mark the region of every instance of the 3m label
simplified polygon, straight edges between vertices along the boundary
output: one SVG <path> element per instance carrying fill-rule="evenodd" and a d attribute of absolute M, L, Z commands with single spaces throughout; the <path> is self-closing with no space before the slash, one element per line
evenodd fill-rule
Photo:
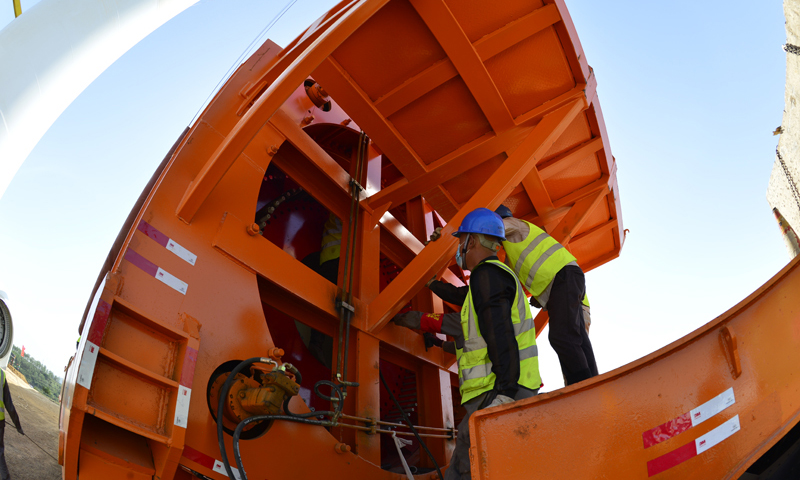
<path fill-rule="evenodd" d="M 714 429 L 690 443 L 684 445 L 666 454 L 647 462 L 648 476 L 651 477 L 676 466 L 688 460 L 705 452 L 723 441 L 741 429 L 738 414 L 718 427 Z"/>
<path fill-rule="evenodd" d="M 708 450 L 721 442 L 740 430 L 740 424 L 738 414 L 732 418 L 713 430 L 695 440 L 696 449 L 698 455 Z"/>
<path fill-rule="evenodd" d="M 177 256 L 184 260 L 191 265 L 195 265 L 197 258 L 197 256 L 174 241 L 170 239 L 167 244 L 165 248 L 173 253 Z"/>
<path fill-rule="evenodd" d="M 665 423 L 643 433 L 643 441 L 644 449 L 667 440 L 699 424 L 721 412 L 736 403 L 733 388 L 729 389 L 699 406 Z"/>
<path fill-rule="evenodd" d="M 77 383 L 87 389 L 90 389 L 94 370 L 99 352 L 99 346 L 87 340 L 79 368 L 77 380 Z"/>
<path fill-rule="evenodd" d="M 216 459 L 214 465 L 212 469 L 216 472 L 228 476 L 226 471 L 222 462 Z M 237 468 L 231 467 L 231 470 L 236 480 L 241 480 L 240 474 Z"/>
<path fill-rule="evenodd" d="M 735 403 L 733 388 L 730 388 L 716 397 L 690 411 L 690 417 L 692 426 L 696 426 L 706 420 L 714 416 Z"/>
<path fill-rule="evenodd" d="M 188 416 L 191 394 L 191 389 L 184 386 L 180 385 L 177 393 L 177 397 L 174 422 L 175 425 L 180 427 L 187 428 L 188 422 Z"/>
<path fill-rule="evenodd" d="M 225 476 L 228 477 L 222 462 L 206 454 L 196 450 L 190 446 L 186 445 L 183 450 L 182 456 L 202 466 L 212 470 Z M 241 478 L 238 469 L 232 467 L 231 469 L 235 479 L 240 480 Z"/>
<path fill-rule="evenodd" d="M 182 281 L 176 277 L 165 271 L 159 267 L 157 272 L 155 278 L 179 292 L 185 295 L 188 287 L 188 284 Z"/>
<path fill-rule="evenodd" d="M 188 284 L 182 281 L 173 275 L 154 264 L 140 255 L 132 249 L 128 249 L 124 257 L 127 261 L 136 266 L 146 273 L 179 292 L 185 295 L 188 288 Z"/>
<path fill-rule="evenodd" d="M 191 265 L 195 265 L 197 258 L 197 256 L 174 240 L 145 221 L 141 220 L 138 226 L 138 230 L 171 252 Z"/>

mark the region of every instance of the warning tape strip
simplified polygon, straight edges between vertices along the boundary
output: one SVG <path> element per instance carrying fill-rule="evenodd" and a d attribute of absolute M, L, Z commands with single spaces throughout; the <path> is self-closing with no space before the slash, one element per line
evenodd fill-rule
<path fill-rule="evenodd" d="M 228 476 L 222 462 L 210 456 L 198 451 L 187 445 L 185 445 L 183 451 L 182 456 L 198 464 L 223 475 Z M 231 467 L 232 472 L 236 480 L 240 480 L 240 474 L 237 468 Z"/>
<path fill-rule="evenodd" d="M 198 353 L 196 349 L 187 346 L 187 349 L 184 358 L 176 403 L 174 422 L 176 426 L 187 428 L 188 422 L 188 416 L 192 389 L 191 389 Z"/>
<path fill-rule="evenodd" d="M 694 409 L 656 427 L 643 433 L 643 440 L 644 448 L 648 448 L 652 446 L 667 440 L 693 427 L 714 416 L 735 403 L 735 398 L 733 388 L 730 388 L 724 392 Z"/>
<path fill-rule="evenodd" d="M 162 269 L 134 251 L 129 248 L 125 254 L 124 259 L 128 261 L 142 270 L 149 275 L 153 277 L 177 291 L 185 295 L 188 288 L 188 284 Z"/>
<path fill-rule="evenodd" d="M 688 443 L 666 454 L 647 462 L 648 474 L 648 478 L 676 466 L 690 459 L 703 453 L 721 442 L 740 430 L 740 423 L 738 414 L 706 434 L 698 438 L 693 442 Z"/>
<path fill-rule="evenodd" d="M 171 252 L 191 265 L 195 265 L 198 256 L 179 244 L 174 240 L 145 221 L 141 220 L 137 228 L 143 233 Z"/>
<path fill-rule="evenodd" d="M 85 345 L 78 372 L 77 383 L 87 389 L 90 389 L 93 375 L 99 351 L 109 318 L 111 309 L 111 305 L 103 300 L 99 300 L 95 310 Z"/>

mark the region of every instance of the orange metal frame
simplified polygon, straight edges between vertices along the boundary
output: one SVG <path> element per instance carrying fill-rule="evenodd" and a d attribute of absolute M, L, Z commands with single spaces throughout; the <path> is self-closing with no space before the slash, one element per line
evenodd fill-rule
<path fill-rule="evenodd" d="M 348 226 L 349 183 L 354 174 L 310 135 L 309 126 L 326 125 L 367 133 L 371 139 L 359 206 L 349 378 L 359 384 L 347 399 L 344 413 L 374 419 L 380 411 L 379 361 L 386 360 L 416 373 L 421 423 L 432 427 L 453 428 L 454 358 L 438 349 L 426 351 L 419 335 L 388 323 L 409 302 L 419 310 L 443 311 L 443 304 L 422 287 L 435 274 L 457 284 L 461 281 L 448 269 L 457 244 L 449 234 L 472 209 L 507 204 L 517 216 L 541 225 L 575 254 L 585 271 L 598 267 L 620 255 L 622 226 L 615 168 L 595 91 L 596 85 L 563 1 L 486 3 L 407 0 L 344 0 L 282 51 L 269 41 L 232 76 L 199 119 L 181 139 L 122 230 L 81 326 L 84 337 L 67 374 L 62 404 L 60 449 L 65 478 L 190 478 L 187 469 L 217 480 L 225 477 L 203 459 L 220 459 L 214 424 L 206 404 L 205 388 L 212 371 L 225 361 L 266 355 L 275 346 L 263 310 L 267 305 L 331 336 L 339 325 L 335 301 L 342 291 L 263 236 L 252 234 L 255 200 L 267 168 L 274 164 Z M 310 478 L 315 475 L 339 478 L 400 478 L 379 468 L 381 455 L 379 437 L 368 432 L 276 422 L 266 436 L 241 443 L 249 478 Z M 189 358 L 193 348 L 197 353 L 186 426 L 175 423 Z M 143 221 L 196 256 L 196 263 L 187 263 L 137 228 Z M 314 106 L 301 85 L 310 76 L 330 94 L 333 107 L 328 113 Z M 403 269 L 385 289 L 379 288 L 381 254 Z M 448 462 L 454 445 L 452 440 L 433 439 L 428 443 L 441 466 Z M 100 355 L 91 369 L 88 334 L 100 331 Z M 422 245 L 437 222 L 446 223 L 441 240 Z M 186 284 L 183 292 L 157 280 L 164 272 Z M 291 402 L 294 411 L 309 411 L 297 396 Z M 158 269 L 155 278 L 143 268 L 141 258 Z M 92 380 L 88 390 L 79 380 L 82 374 Z M 341 442 L 352 447 L 352 453 L 342 453 Z M 547 319 L 539 316 L 537 332 Z"/>
<path fill-rule="evenodd" d="M 473 478 L 520 478 L 533 470 L 542 478 L 593 478 L 638 479 L 652 477 L 663 479 L 737 479 L 800 420 L 800 381 L 793 372 L 800 359 L 800 312 L 796 293 L 800 287 L 800 257 L 796 259 L 758 290 L 720 317 L 664 348 L 630 364 L 587 381 L 508 406 L 478 411 L 470 420 L 471 429 Z M 680 417 L 728 390 L 733 400 L 727 407 L 696 426 L 687 418 L 660 432 L 661 442 L 649 446 L 642 434 Z M 705 451 L 692 449 L 720 440 Z M 738 429 L 730 426 L 738 421 Z"/>

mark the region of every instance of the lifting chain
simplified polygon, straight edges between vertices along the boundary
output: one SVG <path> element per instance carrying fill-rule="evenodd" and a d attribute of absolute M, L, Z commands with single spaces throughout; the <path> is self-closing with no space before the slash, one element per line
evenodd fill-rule
<path fill-rule="evenodd" d="M 776 154 L 778 158 L 785 175 L 788 181 L 790 189 L 792 192 L 799 210 L 800 212 L 800 193 L 799 193 L 795 182 L 778 148 L 776 146 Z"/>
<path fill-rule="evenodd" d="M 800 55 L 800 47 L 796 45 L 790 44 L 786 43 L 788 44 L 783 45 L 783 49 L 788 53 L 791 53 L 796 55 Z"/>

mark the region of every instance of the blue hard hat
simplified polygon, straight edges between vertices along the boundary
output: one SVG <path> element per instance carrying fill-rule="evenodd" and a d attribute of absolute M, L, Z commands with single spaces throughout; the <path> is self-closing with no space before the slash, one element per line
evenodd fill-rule
<path fill-rule="evenodd" d="M 477 208 L 466 215 L 457 231 L 451 234 L 456 237 L 463 233 L 476 233 L 490 235 L 500 238 L 505 241 L 505 228 L 501 217 L 497 214 L 486 208 Z"/>
<path fill-rule="evenodd" d="M 499 215 L 500 217 L 504 219 L 504 218 L 513 217 L 513 214 L 509 208 L 504 205 L 501 205 L 495 209 L 495 213 Z"/>

